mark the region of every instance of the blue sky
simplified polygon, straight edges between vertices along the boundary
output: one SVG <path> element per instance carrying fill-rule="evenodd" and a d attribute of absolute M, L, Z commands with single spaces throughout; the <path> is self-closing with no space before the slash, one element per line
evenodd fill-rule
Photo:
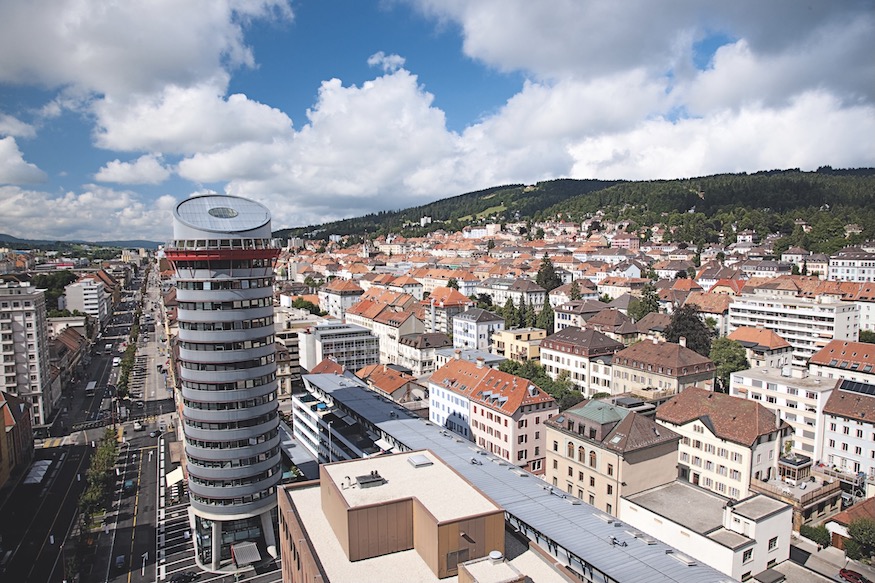
<path fill-rule="evenodd" d="M 559 178 L 658 179 L 766 169 L 875 166 L 875 2 L 867 0 L 797 2 L 789 0 L 704 3 L 692 0 L 607 2 L 557 0 L 548 5 L 521 0 L 194 0 L 152 0 L 111 4 L 90 0 L 44 3 L 16 0 L 0 3 L 0 232 L 27 238 L 77 239 L 170 238 L 170 209 L 187 196 L 211 190 L 259 199 L 272 210 L 275 228 L 298 226 L 380 210 L 402 208 L 498 184 Z"/>

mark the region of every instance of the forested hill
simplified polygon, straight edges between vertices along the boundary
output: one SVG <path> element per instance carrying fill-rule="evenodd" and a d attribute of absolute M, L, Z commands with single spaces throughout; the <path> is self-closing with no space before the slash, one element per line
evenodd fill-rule
<path fill-rule="evenodd" d="M 801 219 L 834 231 L 848 222 L 858 223 L 864 230 L 864 236 L 875 237 L 875 169 L 834 170 L 825 166 L 815 172 L 802 172 L 797 169 L 761 172 L 753 174 L 725 174 L 686 179 L 649 181 L 607 181 L 562 179 L 542 182 L 533 186 L 507 185 L 461 195 L 405 210 L 387 211 L 320 225 L 277 231 L 276 236 L 283 237 L 304 235 L 325 240 L 331 234 L 363 236 L 391 233 L 414 236 L 438 229 L 454 231 L 479 222 L 535 221 L 559 218 L 578 222 L 602 210 L 607 218 L 631 219 L 636 227 L 648 227 L 661 223 L 687 226 L 683 231 L 694 231 L 707 222 L 709 233 L 718 231 L 726 224 L 768 232 L 794 233 L 794 220 Z M 699 234 L 682 239 L 709 242 L 711 234 Z M 424 215 L 432 218 L 433 223 L 420 228 L 419 221 Z"/>
<path fill-rule="evenodd" d="M 570 198 L 601 190 L 620 183 L 616 181 L 559 179 L 541 183 L 533 187 L 521 185 L 505 185 L 455 196 L 424 205 L 396 211 L 384 211 L 314 226 L 285 229 L 275 232 L 276 237 L 303 236 L 326 239 L 330 234 L 351 235 L 402 233 L 409 235 L 420 234 L 441 228 L 454 231 L 481 220 L 495 222 L 514 220 L 518 217 L 522 220 L 529 219 L 543 209 Z M 433 223 L 423 228 L 419 227 L 421 217 L 432 217 Z"/>

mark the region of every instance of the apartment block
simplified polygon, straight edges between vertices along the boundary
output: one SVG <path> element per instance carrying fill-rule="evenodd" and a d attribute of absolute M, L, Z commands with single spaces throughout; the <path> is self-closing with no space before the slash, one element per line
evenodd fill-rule
<path fill-rule="evenodd" d="M 398 364 L 411 370 L 414 375 L 418 377 L 433 372 L 437 367 L 437 351 L 443 349 L 452 347 L 452 340 L 444 333 L 417 333 L 400 336 L 398 343 Z"/>
<path fill-rule="evenodd" d="M 804 369 L 792 368 L 787 366 L 780 368 L 753 368 L 731 374 L 730 395 L 756 402 L 777 413 L 793 430 L 791 450 L 805 455 L 817 457 L 822 448 L 822 421 L 823 409 L 833 390 L 837 381 L 812 376 Z"/>
<path fill-rule="evenodd" d="M 330 317 L 342 320 L 347 310 L 354 305 L 365 292 L 358 284 L 351 280 L 336 278 L 320 288 L 318 292 L 319 303 L 319 307 L 323 312 L 327 312 Z"/>
<path fill-rule="evenodd" d="M 612 361 L 612 394 L 629 393 L 648 400 L 664 399 L 695 386 L 712 387 L 716 371 L 716 367 L 712 361 L 681 344 L 653 341 L 641 341 L 614 354 Z"/>
<path fill-rule="evenodd" d="M 492 352 L 508 359 L 520 361 L 540 361 L 540 344 L 546 336 L 546 330 L 538 328 L 517 328 L 515 329 L 507 329 L 494 333 L 492 337 Z"/>
<path fill-rule="evenodd" d="M 548 444 L 545 475 L 546 482 L 611 515 L 617 515 L 620 497 L 673 481 L 677 476 L 677 454 L 679 435 L 656 424 L 652 419 L 623 408 L 599 401 L 591 401 L 567 410 L 547 421 L 546 426 Z"/>
<path fill-rule="evenodd" d="M 67 310 L 80 312 L 91 316 L 101 329 L 107 322 L 112 312 L 112 299 L 103 282 L 91 277 L 84 277 L 65 287 L 65 305 Z"/>
<path fill-rule="evenodd" d="M 458 314 L 453 317 L 453 348 L 489 351 L 493 334 L 504 329 L 505 323 L 503 318 L 491 312 L 477 308 L 470 308 L 464 312 Z"/>
<path fill-rule="evenodd" d="M 471 362 L 459 358 L 452 360 L 433 373 L 429 380 L 429 417 L 432 422 L 476 443 L 480 447 L 514 464 L 539 474 L 543 472 L 543 462 L 545 454 L 545 422 L 558 412 L 558 405 L 553 398 L 528 380 L 485 366 L 482 360 Z"/>
<path fill-rule="evenodd" d="M 601 392 L 611 393 L 611 361 L 615 353 L 624 348 L 623 344 L 595 330 L 568 327 L 545 338 L 541 344 L 541 363 L 548 375 L 554 380 L 564 373 L 573 384 L 586 398 L 590 398 L 595 394 Z"/>
<path fill-rule="evenodd" d="M 772 288 L 770 284 L 758 287 L 753 293 L 745 293 L 735 298 L 729 309 L 729 321 L 730 331 L 740 327 L 761 327 L 771 330 L 790 343 L 793 349 L 793 365 L 804 366 L 809 358 L 833 339 L 856 341 L 859 333 L 860 311 L 856 304 L 840 301 L 836 296 L 822 295 L 812 299 L 796 297 L 796 290 L 779 289 L 781 282 L 776 282 Z"/>
<path fill-rule="evenodd" d="M 659 424 L 681 435 L 678 453 L 678 478 L 735 500 L 740 500 L 749 496 L 751 479 L 767 481 L 777 475 L 777 463 L 783 447 L 783 441 L 791 432 L 790 427 L 760 403 L 702 389 L 690 387 L 672 398 L 657 409 L 656 419 Z"/>
<path fill-rule="evenodd" d="M 4 369 L 0 384 L 0 391 L 19 397 L 29 403 L 34 429 L 46 427 L 50 422 L 61 397 L 60 382 L 54 383 L 51 375 L 46 306 L 45 301 L 45 290 L 35 288 L 26 283 L 10 283 L 0 284 L 0 348 Z"/>
<path fill-rule="evenodd" d="M 869 384 L 875 384 L 875 345 L 866 343 L 849 341 L 833 340 L 811 357 L 808 363 L 808 369 L 812 376 L 821 377 L 825 379 L 844 379 Z"/>
<path fill-rule="evenodd" d="M 773 331 L 762 327 L 753 328 L 747 327 L 738 327 L 728 335 L 729 339 L 739 342 L 745 350 L 746 357 L 752 368 L 778 368 L 791 365 L 792 356 L 792 346 L 785 340 Z"/>
<path fill-rule="evenodd" d="M 823 414 L 823 450 L 819 458 L 827 467 L 840 473 L 840 477 L 858 489 L 862 486 L 862 478 L 875 479 L 875 385 L 846 380 L 842 380 L 831 394 L 824 407 Z"/>
<path fill-rule="evenodd" d="M 830 256 L 827 276 L 830 281 L 866 282 L 875 281 L 875 253 L 859 247 L 847 247 Z"/>
<path fill-rule="evenodd" d="M 336 322 L 329 322 L 310 327 L 298 332 L 298 339 L 300 359 L 300 364 L 303 369 L 309 371 L 324 359 L 329 357 L 348 370 L 357 370 L 369 364 L 379 363 L 380 355 L 379 338 L 369 330 L 361 326 Z"/>

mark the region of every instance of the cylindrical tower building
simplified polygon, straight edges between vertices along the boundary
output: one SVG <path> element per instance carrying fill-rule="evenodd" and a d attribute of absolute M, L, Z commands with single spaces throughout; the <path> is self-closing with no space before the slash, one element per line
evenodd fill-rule
<path fill-rule="evenodd" d="M 232 547 L 252 549 L 245 541 L 255 542 L 263 557 L 265 552 L 275 556 L 276 489 L 282 477 L 278 426 L 273 297 L 274 266 L 279 250 L 271 246 L 271 215 L 266 207 L 249 199 L 226 195 L 201 195 L 184 200 L 175 209 L 173 226 L 174 238 L 164 252 L 175 268 L 178 309 L 178 365 L 182 404 L 182 421 L 197 563 L 209 570 L 234 570 Z"/>

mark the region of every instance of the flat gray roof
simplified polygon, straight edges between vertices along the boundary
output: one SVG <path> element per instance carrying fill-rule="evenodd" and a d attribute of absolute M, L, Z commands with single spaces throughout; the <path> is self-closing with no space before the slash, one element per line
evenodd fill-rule
<path fill-rule="evenodd" d="M 761 519 L 773 513 L 785 510 L 790 510 L 792 507 L 780 501 L 764 495 L 757 495 L 736 504 L 734 508 L 736 513 L 746 518 L 756 521 Z"/>
<path fill-rule="evenodd" d="M 787 386 L 799 388 L 814 392 L 818 392 L 835 389 L 836 383 L 836 379 L 829 379 L 824 377 L 808 376 L 804 378 L 783 376 L 782 369 L 758 367 L 732 373 L 733 376 L 738 376 L 763 381 L 779 383 Z"/>
<path fill-rule="evenodd" d="M 239 232 L 250 231 L 269 224 L 271 219 L 269 210 L 262 204 L 245 198 L 226 195 L 213 194 L 194 196 L 184 200 L 177 205 L 175 213 L 177 219 L 187 226 L 206 231 L 234 233 Z"/>
<path fill-rule="evenodd" d="M 723 526 L 723 508 L 728 500 L 718 495 L 684 482 L 675 481 L 668 484 L 656 487 L 624 497 L 657 514 L 700 534 L 705 535 Z"/>
<path fill-rule="evenodd" d="M 367 389 L 357 379 L 329 374 L 304 376 L 304 380 L 331 395 L 336 405 L 374 426 L 403 450 L 429 449 L 505 510 L 508 515 L 508 523 L 562 561 L 569 560 L 572 570 L 585 572 L 584 563 L 618 582 L 627 583 L 681 582 L 698 583 L 725 583 L 737 580 L 701 563 L 689 566 L 665 554 L 671 547 L 661 542 L 651 545 L 628 534 L 629 528 L 616 528 L 618 521 L 588 505 L 552 487 L 544 481 L 508 462 L 487 453 L 468 441 L 408 412 L 402 407 Z"/>

